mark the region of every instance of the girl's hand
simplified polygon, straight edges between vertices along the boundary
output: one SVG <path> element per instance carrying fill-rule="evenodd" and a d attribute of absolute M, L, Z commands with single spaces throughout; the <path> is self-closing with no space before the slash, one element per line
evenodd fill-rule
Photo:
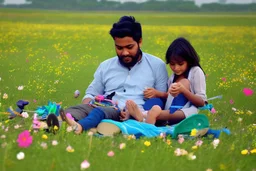
<path fill-rule="evenodd" d="M 183 93 L 183 92 L 185 88 L 183 85 L 184 84 L 182 84 L 178 82 L 179 83 L 175 83 L 171 84 L 170 88 L 169 88 L 168 92 L 174 97 L 178 96 L 178 94 Z"/>
<path fill-rule="evenodd" d="M 145 89 L 143 93 L 144 93 L 144 97 L 146 98 L 150 98 L 157 97 L 157 90 L 153 88 L 149 88 Z"/>

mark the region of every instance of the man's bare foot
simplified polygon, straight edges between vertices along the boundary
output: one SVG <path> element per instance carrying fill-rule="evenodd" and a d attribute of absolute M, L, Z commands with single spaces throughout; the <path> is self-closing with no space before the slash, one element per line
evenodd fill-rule
<path fill-rule="evenodd" d="M 143 115 L 139 108 L 138 107 L 138 106 L 134 101 L 130 100 L 129 99 L 126 103 L 126 107 L 130 115 L 132 116 L 138 121 L 142 122 L 143 120 Z"/>
<path fill-rule="evenodd" d="M 81 125 L 74 120 L 69 118 L 65 113 L 63 109 L 60 109 L 59 113 L 61 117 L 63 120 L 64 121 L 66 121 L 69 126 L 71 126 L 74 131 L 75 134 L 79 134 L 82 133 L 83 129 Z"/>

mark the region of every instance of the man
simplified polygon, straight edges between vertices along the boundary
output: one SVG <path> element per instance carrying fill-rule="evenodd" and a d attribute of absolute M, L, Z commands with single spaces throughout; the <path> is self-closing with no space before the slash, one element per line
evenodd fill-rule
<path fill-rule="evenodd" d="M 69 108 L 60 112 L 62 117 L 66 120 L 68 124 L 72 126 L 76 134 L 80 134 L 83 130 L 87 130 L 96 126 L 104 119 L 112 119 L 120 122 L 120 118 L 125 117 L 125 113 L 124 111 L 128 101 L 132 101 L 137 104 L 140 109 L 143 110 L 143 106 L 145 102 L 145 99 L 155 97 L 161 97 L 166 96 L 168 75 L 165 64 L 161 59 L 141 51 L 142 39 L 142 33 L 141 24 L 135 20 L 135 18 L 131 16 L 122 16 L 117 23 L 114 23 L 110 32 L 115 44 L 116 56 L 101 63 L 94 74 L 94 79 L 87 89 L 84 97 L 83 98 L 83 104 Z M 112 100 L 117 102 L 119 110 L 111 107 L 94 107 L 89 104 L 97 95 L 102 95 L 110 97 L 112 96 Z M 69 113 L 79 122 L 72 121 L 66 117 L 65 113 Z M 148 105 L 146 108 L 150 108 Z"/>

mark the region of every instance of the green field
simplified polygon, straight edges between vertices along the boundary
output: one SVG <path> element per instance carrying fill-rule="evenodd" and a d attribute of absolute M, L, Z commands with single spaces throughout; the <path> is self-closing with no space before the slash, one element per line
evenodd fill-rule
<path fill-rule="evenodd" d="M 232 135 L 221 134 L 219 146 L 215 149 L 212 144 L 213 139 L 209 137 L 202 138 L 203 144 L 197 149 L 192 149 L 198 139 L 187 139 L 180 145 L 176 139 L 171 139 L 171 143 L 160 138 L 143 138 L 136 140 L 121 136 L 101 138 L 88 136 L 86 132 L 79 136 L 66 132 L 65 125 L 55 134 L 47 134 L 48 140 L 42 138 L 44 131 L 36 133 L 31 132 L 33 139 L 32 145 L 28 148 L 19 148 L 16 141 L 19 133 L 31 129 L 32 121 L 32 112 L 29 118 L 25 119 L 18 117 L 12 120 L 7 120 L 8 115 L 0 114 L 0 171 L 16 171 L 75 170 L 80 170 L 81 161 L 87 160 L 90 164 L 89 170 L 172 170 L 176 171 L 193 170 L 205 171 L 210 168 L 214 171 L 222 170 L 233 171 L 256 171 L 256 153 L 241 154 L 242 150 L 251 150 L 256 149 L 256 95 L 246 96 L 243 92 L 244 87 L 256 91 L 256 13 L 146 13 L 120 12 L 116 13 L 106 12 L 92 12 L 88 13 L 64 11 L 46 11 L 7 9 L 0 9 L 0 111 L 5 113 L 9 106 L 16 107 L 16 100 L 25 99 L 31 101 L 26 110 L 34 110 L 39 106 L 46 105 L 48 101 L 61 102 L 63 108 L 80 103 L 85 90 L 92 80 L 94 72 L 100 62 L 115 55 L 113 40 L 109 34 L 110 27 L 123 15 L 132 15 L 142 23 L 143 35 L 143 51 L 157 56 L 164 60 L 166 50 L 171 42 L 179 36 L 183 36 L 190 40 L 201 58 L 201 64 L 207 76 L 207 96 L 211 97 L 223 94 L 223 98 L 211 101 L 217 111 L 214 115 L 207 111 L 200 111 L 209 118 L 211 128 L 218 129 L 228 127 Z M 184 149 L 196 156 L 196 160 L 189 160 L 187 156 L 175 156 L 174 151 L 178 148 Z M 15 157 L 21 151 L 26 154 L 24 160 L 19 160 Z M 78 98 L 73 98 L 74 90 L 80 90 L 81 94 Z M 74 152 L 66 152 L 67 145 L 74 147 Z M 125 143 L 127 148 L 120 150 L 119 143 Z M 115 154 L 112 158 L 106 154 L 111 150 Z M 46 150 L 41 146 L 43 142 L 48 144 Z M 52 145 L 53 140 L 59 141 L 57 146 Z M 149 141 L 151 145 L 145 146 L 144 141 Z M 18 86 L 24 86 L 24 90 L 18 90 Z M 18 129 L 13 127 L 20 125 Z M 169 66 L 166 66 L 170 72 Z"/>

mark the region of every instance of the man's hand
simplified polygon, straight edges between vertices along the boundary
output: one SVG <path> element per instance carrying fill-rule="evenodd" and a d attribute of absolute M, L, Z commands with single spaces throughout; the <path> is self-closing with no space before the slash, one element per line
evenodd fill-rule
<path fill-rule="evenodd" d="M 85 98 L 82 102 L 82 104 L 89 104 L 92 99 L 90 98 Z"/>
<path fill-rule="evenodd" d="M 153 88 L 148 88 L 143 91 L 145 99 L 146 98 L 152 98 L 157 97 L 157 90 Z"/>

